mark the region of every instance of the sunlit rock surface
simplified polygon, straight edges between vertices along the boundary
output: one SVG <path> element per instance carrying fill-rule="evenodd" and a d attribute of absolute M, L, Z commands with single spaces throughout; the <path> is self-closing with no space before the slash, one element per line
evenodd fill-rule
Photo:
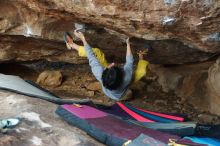
<path fill-rule="evenodd" d="M 34 98 L 3 91 L 0 91 L 0 108 L 1 106 L 0 115 L 0 119 L 9 118 L 13 118 L 17 117 L 21 119 L 21 123 L 16 127 L 14 129 L 10 130 L 5 134 L 0 133 L 0 146 L 47 146 L 45 145 L 54 146 L 97 146 L 102 146 L 102 144 L 96 141 L 90 137 L 84 132 L 75 127 L 70 125 L 60 118 L 54 113 L 57 107 L 58 106 L 49 102 Z"/>
<path fill-rule="evenodd" d="M 151 71 L 158 76 L 157 80 L 164 92 L 173 92 L 183 100 L 182 102 L 189 102 L 195 107 L 215 114 L 219 114 L 219 96 L 217 91 L 219 79 L 219 72 L 215 60 L 219 56 L 220 48 L 220 0 L 131 0 L 127 1 L 123 0 L 0 0 L 0 63 L 17 62 L 29 62 L 41 60 L 46 60 L 52 62 L 61 62 L 73 64 L 86 64 L 89 62 L 84 58 L 78 57 L 77 52 L 66 50 L 63 38 L 64 31 L 74 32 L 74 23 L 78 22 L 86 25 L 86 37 L 91 46 L 101 48 L 110 62 L 125 62 L 125 56 L 126 46 L 124 40 L 128 35 L 131 39 L 132 48 L 134 49 L 135 59 L 137 61 L 136 51 L 141 50 L 146 43 L 150 44 L 153 48 L 146 57 L 152 64 L 158 64 L 162 66 Z M 99 90 L 97 84 L 90 85 L 89 80 L 85 80 L 79 88 L 79 94 L 83 89 L 88 96 L 96 95 L 95 90 Z M 66 87 L 61 86 L 59 91 L 72 91 L 75 85 L 81 78 L 73 81 Z M 87 93 L 87 88 L 92 91 Z"/>
<path fill-rule="evenodd" d="M 115 51 L 119 52 L 118 57 L 123 58 L 123 54 L 125 47 L 123 40 L 126 35 L 136 38 L 131 42 L 139 49 L 146 43 L 150 43 L 156 49 L 151 52 L 151 57 L 147 57 L 151 62 L 161 64 L 180 64 L 190 62 L 195 62 L 207 60 L 215 54 L 204 53 L 206 52 L 215 53 L 219 52 L 220 41 L 219 8 L 220 2 L 213 0 L 138 0 L 125 1 L 117 0 L 86 0 L 82 1 L 74 0 L 47 0 L 43 1 L 33 0 L 15 0 L 3 1 L 0 2 L 1 9 L 0 12 L 0 31 L 2 34 L 21 35 L 32 37 L 38 37 L 51 40 L 63 40 L 63 31 L 73 31 L 74 27 L 74 22 L 86 23 L 88 40 L 93 46 L 102 48 L 108 52 Z M 71 62 L 71 58 L 63 61 Z M 0 56 L 2 60 L 7 59 Z M 63 45 L 62 49 L 66 48 Z"/>

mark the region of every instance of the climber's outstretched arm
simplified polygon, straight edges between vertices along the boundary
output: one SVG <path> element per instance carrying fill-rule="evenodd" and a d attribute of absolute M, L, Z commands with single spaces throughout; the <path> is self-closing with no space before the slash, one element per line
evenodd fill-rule
<path fill-rule="evenodd" d="M 127 45 L 126 58 L 126 62 L 124 66 L 124 69 L 131 73 L 132 75 L 133 73 L 133 61 L 134 63 L 133 55 L 131 49 L 129 38 L 126 40 Z"/>
<path fill-rule="evenodd" d="M 101 79 L 104 68 L 102 66 L 99 62 L 97 58 L 96 58 L 94 53 L 92 49 L 88 43 L 87 42 L 83 34 L 83 33 L 75 31 L 74 34 L 79 38 L 80 38 L 84 45 L 88 60 L 89 60 L 89 64 L 91 68 L 93 74 L 99 82 L 102 82 Z"/>
<path fill-rule="evenodd" d="M 130 41 L 128 37 L 126 41 L 127 47 L 126 57 L 129 56 L 133 56 L 132 53 L 130 43 Z"/>

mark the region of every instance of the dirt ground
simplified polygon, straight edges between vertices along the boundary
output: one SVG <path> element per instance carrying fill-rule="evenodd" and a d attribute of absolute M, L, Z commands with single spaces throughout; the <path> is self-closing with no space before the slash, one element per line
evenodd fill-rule
<path fill-rule="evenodd" d="M 102 93 L 101 89 L 91 90 L 87 89 L 87 85 L 94 82 L 97 82 L 91 73 L 88 64 L 82 65 L 74 65 L 62 63 L 51 63 L 44 61 L 40 61 L 38 62 L 27 63 L 23 63 L 23 65 L 13 64 L 2 64 L 1 66 L 0 73 L 18 75 L 25 79 L 31 80 L 35 82 L 38 76 L 42 71 L 47 70 L 60 70 L 63 76 L 63 80 L 61 85 L 57 87 L 52 87 L 42 86 L 45 88 L 63 98 L 70 98 L 74 97 L 81 98 L 87 98 L 91 99 L 95 102 L 107 105 L 110 105 L 114 103 L 114 101 L 108 98 Z M 166 113 L 171 113 L 178 114 L 186 116 L 189 120 L 193 121 L 197 121 L 201 123 L 205 123 L 220 124 L 220 119 L 218 116 L 212 115 L 206 112 L 196 109 L 188 103 L 181 102 L 183 101 L 172 92 L 168 93 L 162 92 L 161 88 L 157 82 L 155 76 L 149 73 L 146 77 L 137 84 L 131 86 L 133 94 L 133 98 L 128 102 L 133 105 L 137 107 L 154 111 Z"/>

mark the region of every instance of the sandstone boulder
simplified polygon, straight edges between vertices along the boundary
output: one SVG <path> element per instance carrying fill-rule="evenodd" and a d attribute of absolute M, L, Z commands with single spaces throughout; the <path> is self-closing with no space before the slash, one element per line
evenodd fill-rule
<path fill-rule="evenodd" d="M 215 113 L 215 114 L 220 115 L 220 59 L 217 59 L 216 63 L 211 66 L 208 73 L 208 81 L 207 79 L 208 92 L 210 105 L 209 108 L 210 108 L 210 112 Z"/>
<path fill-rule="evenodd" d="M 98 82 L 93 82 L 91 83 L 90 83 L 85 87 L 89 90 L 96 91 L 101 90 L 101 84 Z"/>
<path fill-rule="evenodd" d="M 45 86 L 55 87 L 60 86 L 62 82 L 62 77 L 63 79 L 61 72 L 59 71 L 47 71 L 49 70 L 42 72 L 39 76 L 36 82 L 38 84 Z"/>
<path fill-rule="evenodd" d="M 173 91 L 176 90 L 176 89 L 180 82 L 182 78 L 181 74 L 179 74 L 173 71 L 163 67 L 156 65 L 150 65 L 150 68 L 151 72 L 152 72 L 157 75 L 158 79 L 157 77 L 158 83 L 162 86 L 162 90 L 165 92 Z"/>

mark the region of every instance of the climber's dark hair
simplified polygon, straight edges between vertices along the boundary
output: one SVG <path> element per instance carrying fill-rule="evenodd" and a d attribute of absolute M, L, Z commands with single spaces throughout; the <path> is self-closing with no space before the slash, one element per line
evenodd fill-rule
<path fill-rule="evenodd" d="M 116 67 L 118 66 L 114 66 L 110 68 L 106 68 L 103 72 L 102 77 L 103 86 L 110 90 L 115 90 L 122 84 L 123 80 L 123 72 L 122 68 Z"/>

